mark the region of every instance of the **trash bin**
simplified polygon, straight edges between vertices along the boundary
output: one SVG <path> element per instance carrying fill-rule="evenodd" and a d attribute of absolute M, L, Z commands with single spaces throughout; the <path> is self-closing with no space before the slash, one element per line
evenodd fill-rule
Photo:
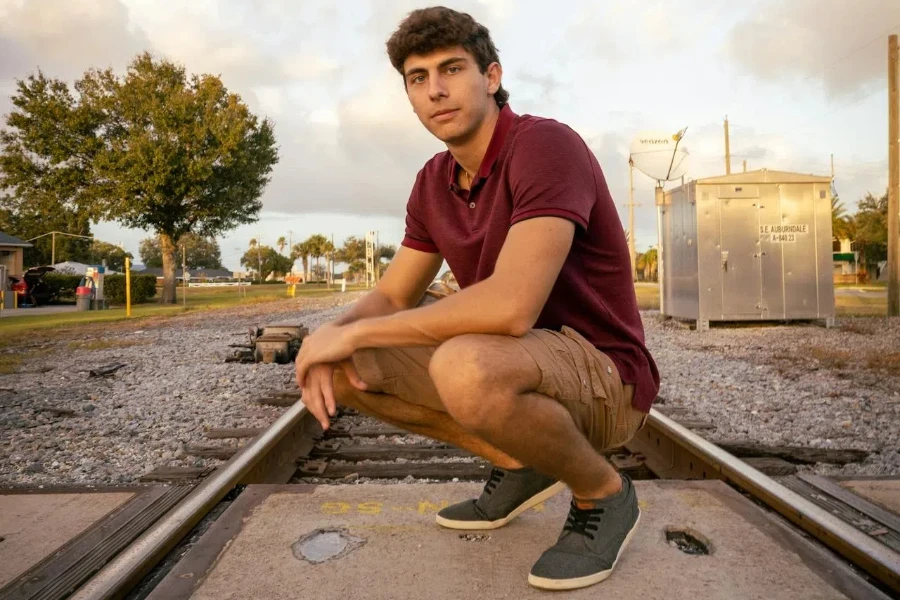
<path fill-rule="evenodd" d="M 91 303 L 93 296 L 93 288 L 88 286 L 78 286 L 76 289 L 76 306 L 78 311 L 87 311 L 91 310 Z"/>

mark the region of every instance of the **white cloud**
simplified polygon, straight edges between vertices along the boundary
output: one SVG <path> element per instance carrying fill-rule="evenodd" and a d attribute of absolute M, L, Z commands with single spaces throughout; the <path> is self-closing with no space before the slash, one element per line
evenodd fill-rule
<path fill-rule="evenodd" d="M 0 78 L 23 78 L 40 67 L 50 75 L 68 79 L 80 75 L 89 67 L 123 67 L 130 57 L 151 45 L 144 32 L 130 22 L 128 9 L 118 0 L 84 0 L 76 3 L 63 0 L 43 0 L 39 2 L 5 2 L 0 13 L 0 48 L 4 49 L 0 63 Z"/>
<path fill-rule="evenodd" d="M 886 50 L 888 33 L 900 31 L 900 3 L 896 0 L 793 0 L 789 1 L 768 0 L 757 7 L 747 19 L 735 25 L 727 37 L 725 49 L 728 58 L 744 71 L 764 80 L 797 84 L 809 80 L 820 83 L 827 94 L 833 97 L 858 94 L 868 89 L 868 85 L 886 78 Z"/>
<path fill-rule="evenodd" d="M 40 66 L 49 75 L 71 80 L 90 66 L 112 66 L 119 72 L 136 53 L 146 49 L 184 64 L 190 73 L 220 73 L 227 88 L 240 94 L 255 112 L 273 119 L 281 157 L 263 199 L 270 214 L 367 214 L 400 219 L 417 170 L 435 153 L 445 148 L 420 125 L 386 56 L 384 43 L 409 11 L 429 4 L 419 0 L 363 0 L 342 3 L 325 0 L 249 0 L 159 4 L 158 0 L 0 1 L 0 94 L 12 93 L 12 82 Z M 687 142 L 693 156 L 692 176 L 714 175 L 723 172 L 722 124 L 711 121 L 727 111 L 722 95 L 690 81 L 692 77 L 710 79 L 722 89 L 734 68 L 774 83 L 763 94 L 758 83 L 748 86 L 739 112 L 759 124 L 786 114 L 780 106 L 765 108 L 761 99 L 804 77 L 821 81 L 834 93 L 858 93 L 883 76 L 884 42 L 843 56 L 900 20 L 898 0 L 864 0 L 826 3 L 832 11 L 818 11 L 810 0 L 768 0 L 756 7 L 700 2 L 557 0 L 551 12 L 541 0 L 448 0 L 447 5 L 468 12 L 488 26 L 501 52 L 514 110 L 561 119 L 581 131 L 597 154 L 622 216 L 628 196 L 627 152 L 631 136 L 645 126 L 677 129 L 690 124 Z M 749 128 L 732 129 L 733 171 L 745 156 L 752 167 L 827 171 L 827 154 L 817 157 L 813 141 Z M 883 188 L 878 153 L 859 157 L 838 157 L 838 185 L 843 197 L 855 200 L 858 190 Z M 639 226 L 656 231 L 651 181 L 636 176 Z M 791 98 L 789 111 L 809 111 L 810 100 Z"/>

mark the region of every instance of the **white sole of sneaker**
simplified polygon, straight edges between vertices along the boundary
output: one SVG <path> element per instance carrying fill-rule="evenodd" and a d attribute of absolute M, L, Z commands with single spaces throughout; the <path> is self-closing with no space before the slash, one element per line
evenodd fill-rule
<path fill-rule="evenodd" d="M 463 521 L 447 519 L 438 515 L 436 517 L 436 523 L 446 528 L 460 530 L 488 530 L 500 528 L 508 523 L 520 514 L 530 508 L 548 499 L 567 487 L 563 482 L 558 482 L 529 499 L 512 511 L 504 518 L 493 521 Z"/>
<path fill-rule="evenodd" d="M 611 575 L 618 561 L 631 539 L 637 529 L 641 515 L 639 508 L 637 519 L 625 538 L 617 553 L 616 559 L 610 569 L 586 576 L 568 579 L 552 579 L 540 577 L 529 574 L 528 583 L 534 587 L 547 590 L 571 590 L 590 586 L 603 581 Z"/>

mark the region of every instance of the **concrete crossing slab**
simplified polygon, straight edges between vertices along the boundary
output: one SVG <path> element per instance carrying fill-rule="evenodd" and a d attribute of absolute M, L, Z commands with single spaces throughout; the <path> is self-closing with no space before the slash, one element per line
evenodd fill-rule
<path fill-rule="evenodd" d="M 249 486 L 154 591 L 150 599 L 295 598 L 445 599 L 536 598 L 549 594 L 528 585 L 527 576 L 532 563 L 556 540 L 567 514 L 569 493 L 560 494 L 499 530 L 465 532 L 442 529 L 433 520 L 440 507 L 479 494 L 481 484 L 448 484 L 307 486 Z M 641 526 L 610 579 L 592 587 L 565 593 L 567 598 L 606 598 L 651 600 L 657 598 L 787 599 L 806 598 L 832 599 L 884 597 L 830 555 L 720 481 L 652 481 L 635 481 L 642 512 Z M 707 555 L 688 554 L 667 539 L 666 531 L 684 530 L 709 544 Z"/>

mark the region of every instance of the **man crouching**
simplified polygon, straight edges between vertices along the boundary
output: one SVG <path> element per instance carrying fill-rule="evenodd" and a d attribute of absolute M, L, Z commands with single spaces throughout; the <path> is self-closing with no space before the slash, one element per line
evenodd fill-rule
<path fill-rule="evenodd" d="M 343 315 L 306 338 L 295 363 L 305 404 L 326 430 L 338 402 L 405 429 L 464 448 L 490 461 L 494 467 L 480 497 L 449 506 L 438 513 L 437 523 L 451 529 L 495 529 L 568 486 L 573 495 L 570 511 L 557 543 L 543 553 L 530 572 L 528 583 L 545 589 L 570 589 L 592 585 L 608 577 L 636 528 L 641 513 L 630 478 L 617 472 L 599 452 L 626 444 L 643 425 L 659 386 L 659 374 L 645 343 L 624 231 L 598 162 L 581 137 L 569 127 L 551 119 L 513 113 L 501 83 L 502 69 L 488 30 L 466 14 L 440 7 L 412 11 L 386 43 L 391 62 L 401 75 L 409 101 L 421 124 L 448 147 L 419 170 L 406 209 L 406 228 L 401 247 L 376 287 Z M 426 306 L 416 306 L 446 258 L 461 291 Z"/>

